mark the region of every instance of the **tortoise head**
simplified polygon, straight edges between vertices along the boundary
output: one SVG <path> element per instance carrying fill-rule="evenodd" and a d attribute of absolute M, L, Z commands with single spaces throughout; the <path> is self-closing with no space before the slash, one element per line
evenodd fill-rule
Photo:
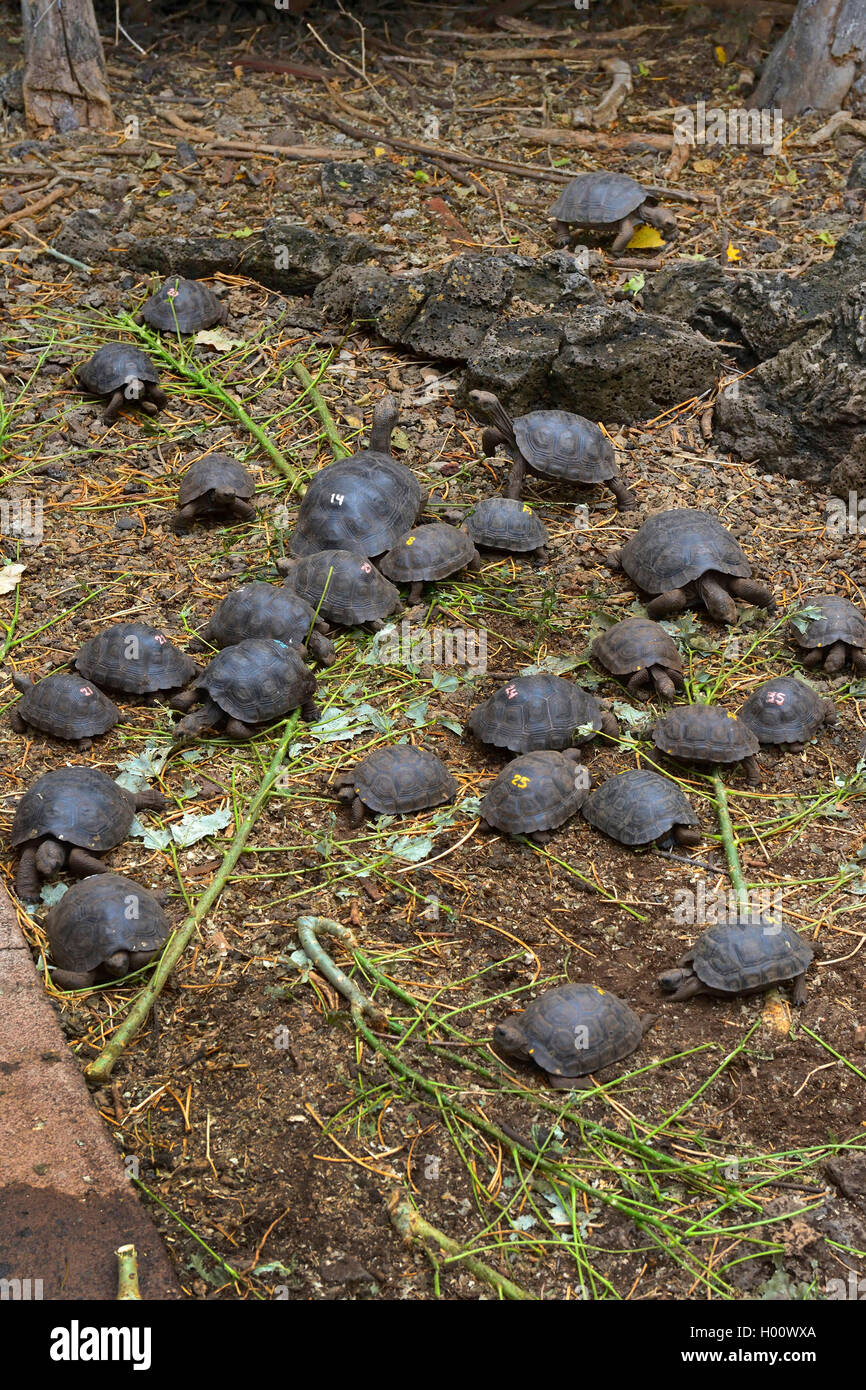
<path fill-rule="evenodd" d="M 106 975 L 112 978 L 120 978 L 129 973 L 130 965 L 130 957 L 128 952 L 124 950 L 117 950 L 103 962 L 103 969 Z"/>
<path fill-rule="evenodd" d="M 490 421 L 509 443 L 515 442 L 513 422 L 497 396 L 490 392 L 479 390 L 473 390 L 468 393 L 468 400 L 471 411 L 485 420 Z M 488 445 L 485 443 L 485 453 Z"/>
<path fill-rule="evenodd" d="M 53 839 L 47 839 L 39 846 L 36 856 L 36 866 L 39 874 L 44 878 L 48 878 L 58 871 L 64 865 L 67 855 L 67 851 L 61 843 Z"/>
<path fill-rule="evenodd" d="M 34 688 L 34 682 L 30 677 L 16 672 L 12 674 L 11 679 L 14 688 L 20 692 L 25 693 Z"/>
<path fill-rule="evenodd" d="M 666 993 L 674 993 L 686 979 L 690 978 L 693 972 L 689 970 L 681 968 L 676 968 L 668 971 L 659 976 L 657 982 L 660 988 Z"/>
<path fill-rule="evenodd" d="M 377 404 L 373 412 L 370 436 L 370 447 L 371 451 L 386 453 L 390 452 L 390 443 L 391 435 L 398 419 L 398 407 L 395 397 L 391 395 L 385 395 Z"/>
<path fill-rule="evenodd" d="M 526 1060 L 530 1057 L 529 1045 L 518 1019 L 508 1019 L 496 1025 L 493 1037 L 494 1044 L 504 1053 Z"/>
<path fill-rule="evenodd" d="M 669 209 L 661 205 L 650 205 L 644 204 L 641 209 L 640 214 L 646 221 L 660 232 L 666 241 L 676 240 L 679 234 L 679 229 L 673 214 Z"/>

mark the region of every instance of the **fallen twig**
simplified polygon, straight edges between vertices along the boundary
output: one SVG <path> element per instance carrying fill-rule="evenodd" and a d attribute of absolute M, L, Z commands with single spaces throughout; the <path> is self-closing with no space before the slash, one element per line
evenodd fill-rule
<path fill-rule="evenodd" d="M 493 1288 L 505 1299 L 523 1301 L 538 1301 L 537 1296 L 517 1285 L 468 1252 L 454 1240 L 425 1220 L 412 1205 L 410 1199 L 398 1190 L 392 1193 L 387 1202 L 389 1216 L 398 1233 L 408 1242 L 432 1240 L 455 1261 Z"/>
<path fill-rule="evenodd" d="M 612 83 L 608 91 L 592 112 L 593 125 L 598 126 L 609 125 L 613 123 L 624 100 L 633 90 L 631 70 L 629 63 L 620 57 L 603 60 L 601 67 L 612 75 Z"/>
<path fill-rule="evenodd" d="M 299 361 L 292 364 L 293 373 L 304 388 L 303 394 L 308 395 L 316 410 L 322 423 L 323 430 L 330 444 L 335 460 L 348 456 L 351 452 L 342 441 L 330 412 L 313 379 L 303 364 Z M 294 485 L 292 490 L 297 490 Z"/>
<path fill-rule="evenodd" d="M 33 203 L 28 205 L 16 212 L 9 214 L 4 218 L 0 220 L 0 231 L 4 231 L 11 225 L 19 220 L 31 217 L 45 210 L 50 206 L 61 199 L 66 197 L 76 190 L 72 188 L 60 187 Z"/>

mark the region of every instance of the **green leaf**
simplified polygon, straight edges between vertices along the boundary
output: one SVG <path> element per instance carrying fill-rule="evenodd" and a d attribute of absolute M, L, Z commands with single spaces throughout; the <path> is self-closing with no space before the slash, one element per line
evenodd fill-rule
<path fill-rule="evenodd" d="M 422 836 L 400 836 L 389 842 L 388 847 L 394 857 L 411 862 L 418 862 L 428 857 L 434 846 L 434 839 L 428 835 Z"/>

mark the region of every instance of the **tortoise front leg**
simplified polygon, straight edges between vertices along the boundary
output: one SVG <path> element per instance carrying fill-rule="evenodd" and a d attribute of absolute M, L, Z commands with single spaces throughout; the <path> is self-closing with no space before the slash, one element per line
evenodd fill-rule
<path fill-rule="evenodd" d="M 504 496 L 508 498 L 519 499 L 521 495 L 526 473 L 526 464 L 522 455 L 517 450 L 511 450 L 512 463 Z"/>
<path fill-rule="evenodd" d="M 192 687 L 179 692 L 169 700 L 169 707 L 174 710 L 182 712 L 188 711 L 195 704 L 197 697 L 197 693 L 196 688 Z"/>
<path fill-rule="evenodd" d="M 61 991 L 74 990 L 86 988 L 96 983 L 97 971 L 80 972 L 56 969 L 52 969 L 51 978 L 53 986 Z"/>
<path fill-rule="evenodd" d="M 254 505 L 242 498 L 234 497 L 230 505 L 230 510 L 239 520 L 247 522 L 255 520 L 258 515 L 257 510 Z"/>
<path fill-rule="evenodd" d="M 860 648 L 853 646 L 849 648 L 851 665 L 856 674 L 862 676 L 866 675 L 866 651 Z"/>
<path fill-rule="evenodd" d="M 170 519 L 169 524 L 172 531 L 176 533 L 195 523 L 199 509 L 195 502 L 190 502 L 176 511 Z"/>
<path fill-rule="evenodd" d="M 188 715 L 176 725 L 173 733 L 175 740 L 194 737 L 208 729 L 216 727 L 223 722 L 223 713 L 213 701 L 206 700 L 199 711 Z"/>
<path fill-rule="evenodd" d="M 314 630 L 308 640 L 308 645 L 311 655 L 323 665 L 329 667 L 335 664 L 337 658 L 335 646 L 329 639 L 318 631 Z"/>
<path fill-rule="evenodd" d="M 420 604 L 423 599 L 423 595 L 424 585 L 423 581 L 417 581 L 411 585 L 408 596 L 408 602 L 410 606 Z"/>
<path fill-rule="evenodd" d="M 146 789 L 133 794 L 135 810 L 154 810 L 163 811 L 166 807 L 165 797 L 158 791 L 154 789 Z"/>
<path fill-rule="evenodd" d="M 590 1090 L 596 1088 L 596 1083 L 588 1076 L 570 1077 L 546 1073 L 551 1088 L 562 1091 L 579 1090 Z"/>
<path fill-rule="evenodd" d="M 113 425 L 125 400 L 124 392 L 122 388 L 114 392 L 111 397 L 109 403 L 104 412 L 102 418 L 103 423 L 107 425 Z"/>
<path fill-rule="evenodd" d="M 664 699 L 671 700 L 675 699 L 677 687 L 675 681 L 665 668 L 658 665 L 652 665 L 649 673 L 656 690 Z M 684 683 L 680 676 L 680 689 Z"/>
<path fill-rule="evenodd" d="M 27 725 L 17 710 L 13 708 L 9 714 L 9 723 L 12 730 L 18 734 L 23 734 L 27 732 Z"/>
<path fill-rule="evenodd" d="M 750 578 L 735 578 L 728 580 L 728 587 L 731 593 L 743 601 L 765 609 L 771 612 L 775 612 L 776 604 L 772 592 L 765 586 Z"/>
<path fill-rule="evenodd" d="M 741 762 L 750 784 L 756 785 L 761 783 L 762 778 L 759 766 L 753 754 L 742 757 Z"/>
<path fill-rule="evenodd" d="M 650 672 L 645 669 L 634 673 L 627 683 L 626 689 L 633 697 L 645 702 L 651 697 L 650 678 Z"/>
<path fill-rule="evenodd" d="M 321 712 L 312 697 L 302 703 L 300 707 L 301 718 L 308 723 L 315 723 L 319 721 L 321 717 Z"/>
<path fill-rule="evenodd" d="M 673 827 L 673 835 L 674 839 L 678 845 L 686 847 L 692 847 L 700 844 L 702 837 L 700 829 L 696 827 L 679 824 Z"/>
<path fill-rule="evenodd" d="M 229 737 L 245 741 L 249 740 L 255 735 L 256 731 L 253 727 L 240 720 L 230 717 L 225 724 L 224 731 Z"/>
<path fill-rule="evenodd" d="M 801 662 L 805 669 L 813 669 L 822 665 L 825 657 L 825 653 L 823 648 L 816 648 L 807 652 L 807 654 L 801 657 Z"/>
<path fill-rule="evenodd" d="M 791 990 L 791 996 L 792 1004 L 796 1007 L 802 1007 L 806 1001 L 806 994 L 805 971 L 793 979 Z"/>
<path fill-rule="evenodd" d="M 484 429 L 482 434 L 481 443 L 482 452 L 485 457 L 492 457 L 496 452 L 497 448 L 507 443 L 506 436 L 497 428 L 491 426 Z"/>
<path fill-rule="evenodd" d="M 362 824 L 365 818 L 365 809 L 361 798 L 356 795 L 352 800 L 350 809 L 353 826 L 358 826 Z"/>
<path fill-rule="evenodd" d="M 829 675 L 836 674 L 842 670 L 848 658 L 848 647 L 846 643 L 839 641 L 832 644 L 826 652 L 823 663 L 824 671 Z"/>
<path fill-rule="evenodd" d="M 38 900 L 40 891 L 40 878 L 36 864 L 36 848 L 28 844 L 21 852 L 15 880 L 16 893 L 22 901 L 31 903 Z"/>
<path fill-rule="evenodd" d="M 569 224 L 559 220 L 554 220 L 553 225 L 553 230 L 557 245 L 566 247 L 570 244 L 572 236 L 572 229 Z"/>
<path fill-rule="evenodd" d="M 736 624 L 738 617 L 737 609 L 733 599 L 725 587 L 713 575 L 705 574 L 698 579 L 697 583 L 698 591 L 703 602 L 712 617 L 721 622 L 730 625 Z"/>
<path fill-rule="evenodd" d="M 110 872 L 102 859 L 79 847 L 75 847 L 70 850 L 68 860 L 69 871 L 80 877 L 86 877 L 91 875 Z"/>
<path fill-rule="evenodd" d="M 678 614 L 684 611 L 688 604 L 688 597 L 685 589 L 679 588 L 668 591 L 651 600 L 646 606 L 646 612 L 651 618 L 655 618 Z"/>
<path fill-rule="evenodd" d="M 154 413 L 161 411 L 167 406 L 169 400 L 167 393 L 154 383 L 145 383 L 144 394 L 142 404 L 145 402 L 152 403 L 154 409 Z"/>
<path fill-rule="evenodd" d="M 627 216 L 621 220 L 619 227 L 619 231 L 612 245 L 612 253 L 618 256 L 624 251 L 632 237 L 638 224 L 632 216 Z"/>
<path fill-rule="evenodd" d="M 633 492 L 618 478 L 607 479 L 607 486 L 614 494 L 619 511 L 626 511 L 634 509 L 637 505 L 637 501 Z"/>

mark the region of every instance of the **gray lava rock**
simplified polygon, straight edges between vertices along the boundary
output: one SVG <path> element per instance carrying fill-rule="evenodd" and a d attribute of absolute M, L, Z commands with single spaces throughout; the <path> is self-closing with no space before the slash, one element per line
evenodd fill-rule
<path fill-rule="evenodd" d="M 861 149 L 855 156 L 848 175 L 846 187 L 849 188 L 866 190 L 866 149 Z"/>
<path fill-rule="evenodd" d="M 527 318 L 507 318 L 492 326 L 468 361 L 466 374 L 457 402 L 464 403 L 469 390 L 481 389 L 493 392 L 515 413 L 528 412 L 549 399 L 547 375 L 562 343 L 563 325 L 559 318 L 540 315 Z"/>
<path fill-rule="evenodd" d="M 345 162 L 327 161 L 322 164 L 320 177 L 322 190 L 325 197 L 346 204 L 372 201 L 393 182 L 394 176 L 389 165 L 369 166 L 359 161 Z"/>

